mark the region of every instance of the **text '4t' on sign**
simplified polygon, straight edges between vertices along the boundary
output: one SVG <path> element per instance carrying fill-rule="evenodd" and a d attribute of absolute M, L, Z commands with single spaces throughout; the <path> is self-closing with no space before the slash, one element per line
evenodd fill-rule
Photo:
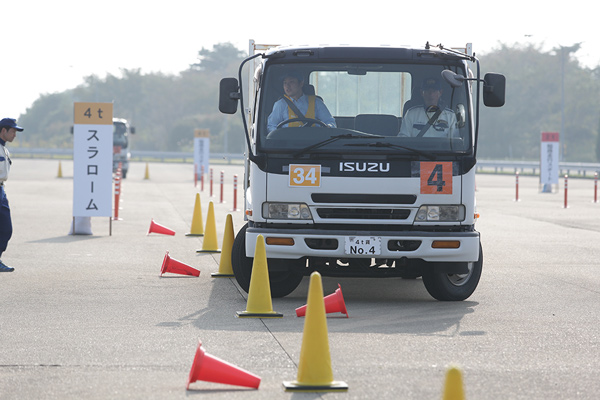
<path fill-rule="evenodd" d="M 112 125 L 113 111 L 113 103 L 94 103 L 76 102 L 74 105 L 74 123 L 77 124 L 106 125 Z"/>

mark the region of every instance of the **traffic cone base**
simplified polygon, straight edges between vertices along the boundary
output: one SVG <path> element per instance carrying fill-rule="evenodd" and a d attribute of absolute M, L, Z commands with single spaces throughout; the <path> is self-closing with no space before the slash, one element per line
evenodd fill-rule
<path fill-rule="evenodd" d="M 184 263 L 180 261 L 174 259 L 169 256 L 168 250 L 165 255 L 161 269 L 161 276 L 165 273 L 172 273 L 182 275 L 194 276 L 198 277 L 200 274 L 199 270 Z"/>
<path fill-rule="evenodd" d="M 240 318 L 282 318 L 283 314 L 275 312 L 267 313 L 257 313 L 245 311 L 238 311 L 237 313 L 237 317 Z"/>
<path fill-rule="evenodd" d="M 227 214 L 226 223 L 223 239 L 222 256 L 221 254 L 219 265 L 219 271 L 216 273 L 212 273 L 210 277 L 234 277 L 231 260 L 231 253 L 234 240 L 234 236 L 233 221 L 231 214 Z"/>
<path fill-rule="evenodd" d="M 151 222 L 147 235 L 154 233 L 169 235 L 175 235 L 175 231 L 171 230 L 171 229 L 157 223 L 152 219 Z"/>
<path fill-rule="evenodd" d="M 283 384 L 285 391 L 292 392 L 337 392 L 348 391 L 348 386 L 345 382 L 337 381 L 332 382 L 327 385 L 304 385 L 295 381 L 292 382 L 284 381 Z"/>
<path fill-rule="evenodd" d="M 199 253 L 221 253 L 221 249 L 218 248 L 217 236 L 215 219 L 213 202 L 210 202 L 207 216 L 206 227 L 204 231 L 205 236 L 204 237 L 202 249 L 196 251 Z"/>
<path fill-rule="evenodd" d="M 218 273 L 211 273 L 211 277 L 218 278 L 233 277 L 236 275 L 232 274 L 225 274 L 217 272 Z"/>
<path fill-rule="evenodd" d="M 343 297 L 340 284 L 338 284 L 338 288 L 334 293 L 329 295 L 324 298 L 325 308 L 326 313 L 333 313 L 340 312 L 346 315 L 347 319 L 349 317 Z M 307 305 L 301 306 L 303 307 L 296 308 L 296 313 L 298 317 L 305 316 Z"/>
<path fill-rule="evenodd" d="M 237 312 L 237 316 L 242 318 L 246 317 L 255 318 L 280 318 L 284 315 L 273 311 L 267 261 L 264 238 L 262 235 L 258 235 L 256 241 L 256 246 L 254 255 L 253 264 L 248 294 L 246 310 L 242 312 Z"/>
<path fill-rule="evenodd" d="M 199 342 L 189 376 L 186 389 L 189 390 L 190 384 L 199 380 L 217 383 L 248 387 L 258 389 L 261 381 L 261 378 L 245 370 L 227 362 L 205 352 L 200 341 Z"/>

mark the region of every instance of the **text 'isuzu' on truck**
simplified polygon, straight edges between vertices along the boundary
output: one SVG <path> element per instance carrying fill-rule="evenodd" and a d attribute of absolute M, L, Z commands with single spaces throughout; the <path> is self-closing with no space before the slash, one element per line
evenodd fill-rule
<path fill-rule="evenodd" d="M 275 47 L 246 58 L 240 66 L 238 78 L 226 78 L 221 81 L 219 107 L 222 113 L 235 114 L 240 102 L 247 143 L 244 180 L 246 224 L 238 232 L 232 248 L 232 266 L 237 282 L 248 292 L 256 243 L 259 234 L 264 237 L 272 297 L 281 297 L 291 293 L 305 276 L 316 270 L 325 276 L 370 277 L 421 277 L 427 290 L 437 300 L 458 301 L 468 298 L 477 287 L 482 270 L 483 256 L 479 234 L 476 230 L 475 173 L 480 96 L 486 106 L 497 107 L 504 105 L 505 76 L 489 72 L 481 79 L 478 59 L 474 55 L 429 44 L 422 48 L 368 47 Z M 242 77 L 245 63 L 256 64 L 245 110 Z"/>

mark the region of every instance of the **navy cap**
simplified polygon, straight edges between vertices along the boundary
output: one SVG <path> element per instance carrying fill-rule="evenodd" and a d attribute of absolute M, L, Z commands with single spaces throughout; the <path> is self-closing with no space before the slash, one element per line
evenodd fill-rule
<path fill-rule="evenodd" d="M 422 83 L 422 84 L 421 88 L 424 90 L 428 89 L 432 89 L 441 90 L 442 86 L 440 80 L 436 78 L 426 78 Z"/>
<path fill-rule="evenodd" d="M 16 124 L 16 119 L 10 118 L 3 118 L 0 122 L 0 128 L 14 128 L 18 131 L 23 131 L 24 129 Z"/>

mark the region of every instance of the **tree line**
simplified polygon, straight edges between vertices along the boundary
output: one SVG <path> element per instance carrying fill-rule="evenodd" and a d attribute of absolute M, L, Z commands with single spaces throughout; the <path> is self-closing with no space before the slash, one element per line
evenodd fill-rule
<path fill-rule="evenodd" d="M 218 110 L 218 87 L 221 77 L 236 76 L 239 64 L 246 54 L 229 43 L 223 43 L 208 49 L 202 48 L 189 68 L 175 75 L 156 73 L 142 74 L 140 69 L 122 69 L 120 77 L 109 74 L 105 77 L 89 76 L 77 87 L 63 92 L 41 95 L 19 118 L 19 122 L 26 126 L 29 134 L 20 136 L 18 146 L 28 147 L 68 148 L 72 146 L 73 102 L 114 102 L 114 116 L 128 119 L 136 129 L 136 134 L 131 139 L 133 150 L 192 151 L 194 129 L 209 129 L 211 134 L 211 152 L 243 153 L 244 149 L 243 129 L 240 118 L 221 114 Z M 480 57 L 483 72 L 502 72 L 507 78 L 506 105 L 498 109 L 481 108 L 480 145 L 478 152 L 479 158 L 498 159 L 539 160 L 541 132 L 561 132 L 564 160 L 574 162 L 596 162 L 600 160 L 600 67 L 584 68 L 576 59 L 577 46 L 567 49 L 544 51 L 538 46 L 502 45 Z"/>

